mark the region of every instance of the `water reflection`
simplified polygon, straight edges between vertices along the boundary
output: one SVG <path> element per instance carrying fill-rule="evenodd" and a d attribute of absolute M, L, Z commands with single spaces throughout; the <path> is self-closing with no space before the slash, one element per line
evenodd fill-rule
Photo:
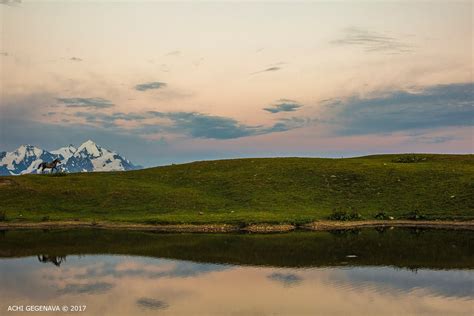
<path fill-rule="evenodd" d="M 51 263 L 58 267 L 65 261 L 66 261 L 66 256 L 53 256 L 41 254 L 37 256 L 39 262 L 46 263 Z"/>
<path fill-rule="evenodd" d="M 67 262 L 58 269 L 53 265 L 38 265 L 36 258 L 6 259 L 0 261 L 1 280 L 0 293 L 4 310 L 7 304 L 84 304 L 88 306 L 87 315 L 135 315 L 139 314 L 190 315 L 328 315 L 332 314 L 377 315 L 387 314 L 468 315 L 472 310 L 474 276 L 471 270 L 419 270 L 415 273 L 409 270 L 386 267 L 322 268 L 278 268 L 194 263 L 185 261 L 122 256 L 99 256 L 69 256 Z"/>
<path fill-rule="evenodd" d="M 113 249 L 114 240 L 106 233 L 94 232 L 94 239 L 105 248 L 83 247 L 76 241 L 91 233 L 77 232 L 78 236 L 63 234 L 62 243 L 47 243 L 44 236 L 29 232 L 6 234 L 0 247 L 0 314 L 4 315 L 8 305 L 88 305 L 83 315 L 404 315 L 473 315 L 474 283 L 471 234 L 463 232 L 424 232 L 420 235 L 407 231 L 396 232 L 388 231 L 381 232 L 361 230 L 357 232 L 291 235 L 257 236 L 226 236 L 176 235 L 155 235 L 155 240 L 148 235 L 112 235 L 117 238 L 130 239 L 139 247 L 148 241 L 147 246 L 138 251 L 151 256 L 132 254 L 86 254 Z M 414 243 L 426 255 L 405 257 L 408 245 Z M 157 255 L 172 257 L 184 255 L 217 263 L 161 258 Z M 442 240 L 441 244 L 446 250 L 444 255 L 440 253 L 440 244 L 432 245 L 433 240 Z M 266 247 L 274 250 L 274 255 L 260 253 Z M 183 253 L 183 249 L 191 249 L 187 244 L 193 245 L 195 252 Z M 137 248 L 126 247 L 128 253 Z M 69 247 L 68 240 L 77 247 Z M 273 265 L 259 265 L 270 261 Z M 223 250 L 216 254 L 215 248 Z M 292 256 L 286 259 L 277 256 Z"/>

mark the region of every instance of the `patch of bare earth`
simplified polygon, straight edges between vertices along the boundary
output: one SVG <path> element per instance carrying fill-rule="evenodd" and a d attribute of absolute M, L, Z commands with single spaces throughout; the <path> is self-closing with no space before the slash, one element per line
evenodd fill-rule
<path fill-rule="evenodd" d="M 282 232 L 286 232 L 295 230 L 296 227 L 294 225 L 286 224 L 251 224 L 241 229 L 245 231 L 253 233 L 267 233 Z"/>
<path fill-rule="evenodd" d="M 158 225 L 125 223 L 66 221 L 56 222 L 52 221 L 46 222 L 0 222 L 0 230 L 19 229 L 63 229 L 86 228 L 148 231 L 165 232 L 210 233 L 225 233 L 238 232 L 261 233 L 268 233 L 289 232 L 298 229 L 314 231 L 321 231 L 347 229 L 362 228 L 391 227 L 409 227 L 474 230 L 474 221 L 415 221 L 405 220 L 377 221 L 353 221 L 349 222 L 327 221 L 318 221 L 296 227 L 290 224 L 253 224 L 242 227 L 236 225 L 224 224 L 160 224 Z"/>
<path fill-rule="evenodd" d="M 0 187 L 4 186 L 8 186 L 15 185 L 16 183 L 16 182 L 10 179 L 8 179 L 2 178 L 4 179 L 0 179 Z"/>

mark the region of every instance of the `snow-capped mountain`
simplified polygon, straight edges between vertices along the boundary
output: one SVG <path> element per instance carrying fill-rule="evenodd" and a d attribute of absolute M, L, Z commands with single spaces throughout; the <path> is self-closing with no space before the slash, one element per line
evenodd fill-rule
<path fill-rule="evenodd" d="M 51 161 L 58 157 L 37 147 L 30 145 L 23 145 L 19 147 L 19 148 L 12 152 L 4 152 L 0 153 L 0 175 L 14 175 L 30 173 L 35 173 L 40 163 L 44 161 Z"/>
<path fill-rule="evenodd" d="M 130 161 L 123 158 L 116 153 L 99 146 L 89 139 L 81 145 L 77 149 L 67 161 L 64 168 L 70 172 L 95 171 L 110 171 L 127 170 L 138 169 Z"/>
<path fill-rule="evenodd" d="M 59 148 L 59 149 L 51 151 L 52 154 L 62 156 L 65 161 L 75 154 L 74 153 L 78 150 L 74 146 L 70 144 L 69 146 Z"/>
<path fill-rule="evenodd" d="M 60 159 L 61 163 L 58 167 L 64 172 L 82 172 L 105 171 L 121 171 L 137 169 L 140 167 L 134 165 L 128 160 L 114 152 L 99 146 L 89 139 L 77 148 L 71 145 L 54 150 L 49 152 L 40 148 L 30 145 L 23 145 L 12 152 L 0 152 L 0 175 L 16 175 L 32 173 L 38 173 L 38 167 L 41 162 L 50 162 L 56 159 Z"/>

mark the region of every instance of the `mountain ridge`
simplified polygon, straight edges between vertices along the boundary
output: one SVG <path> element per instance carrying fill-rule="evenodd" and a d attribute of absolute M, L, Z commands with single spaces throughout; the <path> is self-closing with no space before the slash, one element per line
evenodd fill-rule
<path fill-rule="evenodd" d="M 114 151 L 105 148 L 98 145 L 93 141 L 89 139 L 76 148 L 73 144 L 50 151 L 48 151 L 36 146 L 28 144 L 19 146 L 18 148 L 10 152 L 5 151 L 0 153 L 0 175 L 15 175 L 40 173 L 38 169 L 39 164 L 43 162 L 48 162 L 58 158 L 62 161 L 58 168 L 63 172 L 69 173 L 80 172 L 115 171 L 123 171 L 139 169 L 140 167 L 134 164 Z"/>

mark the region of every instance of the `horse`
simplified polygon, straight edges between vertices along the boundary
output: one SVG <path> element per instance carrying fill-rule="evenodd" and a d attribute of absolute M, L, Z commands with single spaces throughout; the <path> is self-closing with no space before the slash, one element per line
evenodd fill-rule
<path fill-rule="evenodd" d="M 39 164 L 38 169 L 42 168 L 41 173 L 43 173 L 45 169 L 51 169 L 51 173 L 54 171 L 52 170 L 56 170 L 57 173 L 59 171 L 56 165 L 62 162 L 58 159 L 55 159 L 55 160 L 49 163 L 47 162 L 43 162 Z"/>

